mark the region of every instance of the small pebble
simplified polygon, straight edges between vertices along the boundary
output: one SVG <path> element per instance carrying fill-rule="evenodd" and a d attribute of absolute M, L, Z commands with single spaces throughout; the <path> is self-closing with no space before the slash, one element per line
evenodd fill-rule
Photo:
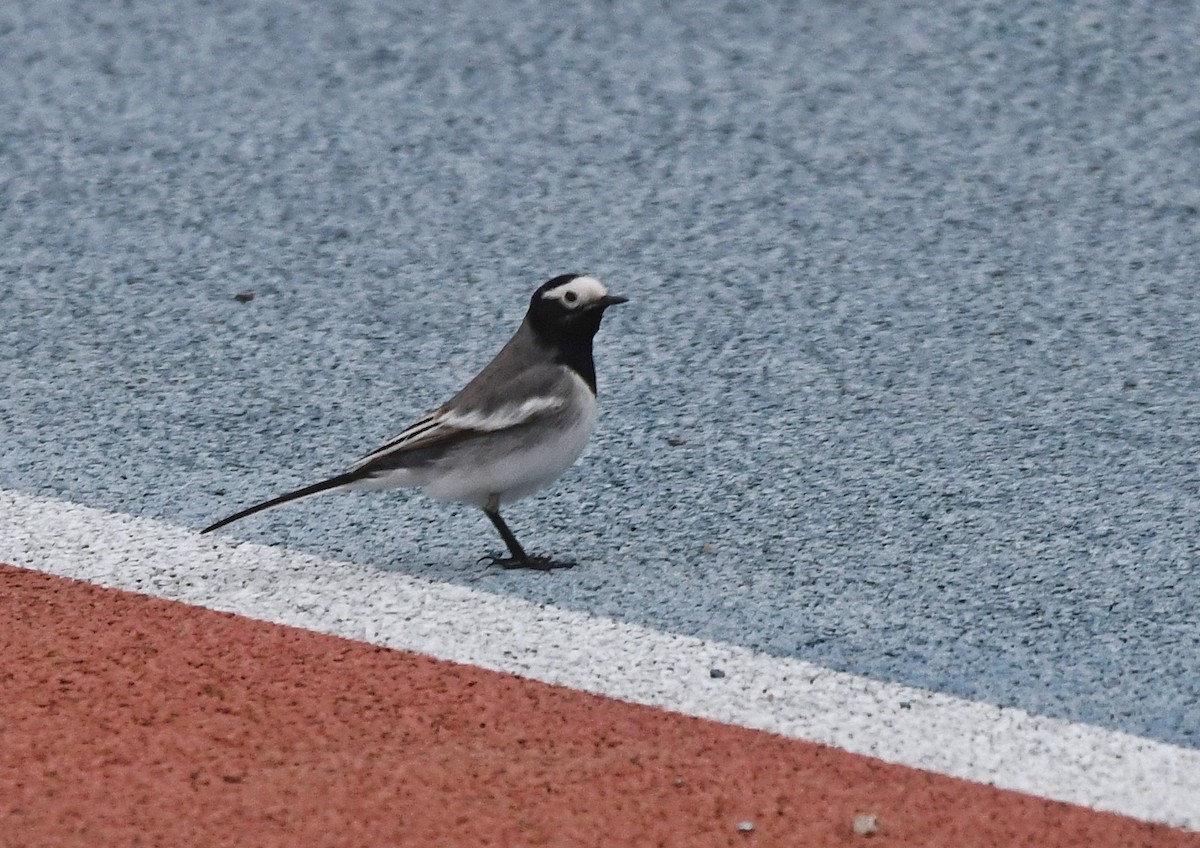
<path fill-rule="evenodd" d="M 744 833 L 754 832 L 755 826 L 753 821 L 746 820 L 738 823 L 737 828 L 738 831 Z"/>
<path fill-rule="evenodd" d="M 879 833 L 879 824 L 877 815 L 873 814 L 860 814 L 855 816 L 853 826 L 854 834 L 862 836 L 870 836 Z"/>

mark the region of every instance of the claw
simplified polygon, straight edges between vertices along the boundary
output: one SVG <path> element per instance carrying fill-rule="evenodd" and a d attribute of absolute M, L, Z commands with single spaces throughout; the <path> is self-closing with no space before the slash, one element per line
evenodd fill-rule
<path fill-rule="evenodd" d="M 479 559 L 477 563 L 487 562 L 489 566 L 498 566 L 508 570 L 523 569 L 546 571 L 575 567 L 576 563 L 569 561 L 557 561 L 549 557 L 539 556 L 527 556 L 523 558 L 513 556 L 505 557 L 493 555 L 485 555 Z"/>

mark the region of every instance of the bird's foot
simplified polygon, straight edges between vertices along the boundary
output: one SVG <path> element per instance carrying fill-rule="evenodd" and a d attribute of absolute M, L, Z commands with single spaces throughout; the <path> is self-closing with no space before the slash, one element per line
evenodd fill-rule
<path fill-rule="evenodd" d="M 558 561 L 550 557 L 538 556 L 528 556 L 522 557 L 510 556 L 506 557 L 491 555 L 485 555 L 478 562 L 486 562 L 490 565 L 497 566 L 506 569 L 524 569 L 546 571 L 575 567 L 576 563 L 569 561 Z"/>

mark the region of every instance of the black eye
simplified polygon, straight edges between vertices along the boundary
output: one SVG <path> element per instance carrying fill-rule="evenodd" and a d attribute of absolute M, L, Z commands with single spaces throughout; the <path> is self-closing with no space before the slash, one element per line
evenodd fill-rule
<path fill-rule="evenodd" d="M 565 302 L 569 303 L 573 303 L 577 300 L 578 296 L 575 292 L 571 291 L 566 291 L 563 296 Z"/>

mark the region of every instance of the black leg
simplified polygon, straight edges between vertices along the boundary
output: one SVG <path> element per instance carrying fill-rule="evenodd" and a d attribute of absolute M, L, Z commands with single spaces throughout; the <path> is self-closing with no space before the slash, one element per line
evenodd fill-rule
<path fill-rule="evenodd" d="M 514 559 L 525 561 L 528 557 L 525 551 L 498 512 L 494 511 L 484 511 L 492 522 L 502 537 Z"/>
<path fill-rule="evenodd" d="M 538 570 L 550 570 L 558 568 L 568 568 L 574 566 L 573 562 L 557 562 L 548 557 L 529 556 L 504 521 L 497 510 L 485 509 L 485 513 L 499 532 L 512 556 L 506 558 L 490 556 L 483 557 L 492 564 L 509 569 L 523 568 Z"/>

